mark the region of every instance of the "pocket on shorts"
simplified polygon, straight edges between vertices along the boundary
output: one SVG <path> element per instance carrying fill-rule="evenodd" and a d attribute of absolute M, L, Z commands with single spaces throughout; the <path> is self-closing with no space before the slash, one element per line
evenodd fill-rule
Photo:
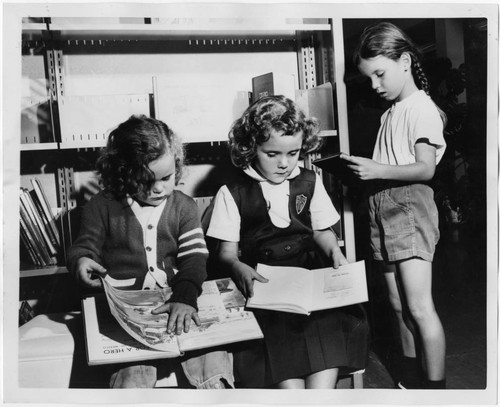
<path fill-rule="evenodd" d="M 381 210 L 381 223 L 384 229 L 384 235 L 389 236 L 406 235 L 415 231 L 414 215 L 411 207 L 410 186 L 402 186 L 400 187 L 392 188 L 388 189 L 383 192 L 383 210 Z"/>

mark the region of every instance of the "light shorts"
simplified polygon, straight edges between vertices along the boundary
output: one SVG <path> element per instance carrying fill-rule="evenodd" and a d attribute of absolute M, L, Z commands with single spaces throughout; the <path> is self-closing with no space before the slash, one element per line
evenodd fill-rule
<path fill-rule="evenodd" d="M 436 245 L 439 239 L 438 212 L 434 199 L 434 192 L 428 185 L 422 184 L 378 183 L 378 188 L 369 196 L 369 207 L 371 238 L 371 244 L 374 259 L 389 262 L 394 262 L 416 257 L 429 261 L 433 260 Z"/>

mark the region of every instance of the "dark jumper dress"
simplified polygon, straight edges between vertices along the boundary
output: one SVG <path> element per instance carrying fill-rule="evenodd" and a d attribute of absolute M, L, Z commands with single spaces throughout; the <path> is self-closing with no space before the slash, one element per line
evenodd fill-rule
<path fill-rule="evenodd" d="M 264 334 L 264 341 L 252 341 L 236 344 L 232 350 L 234 354 L 235 377 L 238 387 L 257 388 L 268 387 L 286 379 L 302 377 L 325 369 L 337 367 L 352 371 L 364 368 L 368 350 L 368 327 L 362 306 L 353 306 L 314 312 L 308 316 L 290 313 L 262 310 L 253 310 Z M 290 181 L 289 208 L 291 223 L 287 228 L 278 228 L 272 224 L 259 183 L 244 174 L 237 180 L 227 186 L 239 209 L 241 217 L 240 245 L 242 262 L 254 267 L 259 263 L 280 266 L 297 266 L 311 269 L 331 265 L 331 261 L 321 257 L 313 240 L 309 207 L 314 191 L 316 177 L 313 171 L 302 169 L 300 175 Z"/>

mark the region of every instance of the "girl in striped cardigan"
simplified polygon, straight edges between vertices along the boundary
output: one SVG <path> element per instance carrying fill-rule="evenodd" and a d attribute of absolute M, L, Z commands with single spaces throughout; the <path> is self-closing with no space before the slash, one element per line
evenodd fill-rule
<path fill-rule="evenodd" d="M 87 287 L 100 287 L 100 280 L 91 278 L 93 273 L 107 273 L 129 289 L 154 289 L 169 286 L 174 291 L 168 302 L 156 309 L 153 313 L 169 313 L 167 331 L 178 335 L 189 331 L 191 323 L 201 324 L 197 312 L 197 299 L 201 292 L 201 286 L 206 277 L 206 262 L 208 255 L 196 204 L 193 199 L 174 188 L 182 175 L 184 152 L 182 143 L 166 124 L 158 120 L 144 116 L 132 116 L 111 132 L 106 147 L 97 162 L 97 170 L 104 188 L 84 206 L 79 234 L 68 254 L 68 267 L 78 281 Z M 156 381 L 156 365 L 129 365 L 113 373 L 110 383 L 111 387 L 153 387 Z M 216 363 L 215 369 L 208 369 L 218 381 L 218 373 L 224 364 Z M 196 372 L 189 372 L 189 377 L 196 376 Z M 232 381 L 229 375 L 225 381 Z"/>

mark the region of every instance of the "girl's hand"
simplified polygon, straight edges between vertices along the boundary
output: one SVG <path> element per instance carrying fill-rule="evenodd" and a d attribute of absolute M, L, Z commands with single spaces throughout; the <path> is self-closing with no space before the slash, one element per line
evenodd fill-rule
<path fill-rule="evenodd" d="M 81 284 L 88 287 L 93 288 L 98 288 L 102 287 L 102 281 L 98 278 L 91 278 L 92 274 L 96 274 L 103 275 L 107 272 L 105 268 L 93 260 L 87 257 L 82 257 L 78 259 L 76 264 L 75 275 L 76 280 Z"/>
<path fill-rule="evenodd" d="M 267 283 L 269 280 L 259 274 L 256 270 L 249 266 L 243 263 L 239 262 L 232 267 L 233 280 L 238 288 L 246 298 L 253 297 L 253 290 L 254 280 L 256 280 L 263 283 Z"/>
<path fill-rule="evenodd" d="M 348 161 L 347 167 L 350 168 L 354 175 L 358 178 L 363 180 L 383 179 L 382 173 L 385 166 L 371 159 L 343 154 L 341 154 L 341 159 Z"/>
<path fill-rule="evenodd" d="M 152 310 L 152 314 L 168 313 L 169 314 L 167 326 L 167 333 L 170 334 L 174 333 L 179 336 L 182 332 L 188 333 L 190 329 L 191 319 L 195 322 L 198 327 L 202 324 L 195 308 L 187 304 L 174 302 L 170 302 L 162 305 L 156 309 Z"/>
<path fill-rule="evenodd" d="M 331 256 L 334 269 L 336 269 L 340 266 L 348 264 L 348 262 L 341 250 L 340 247 L 337 247 L 332 250 Z"/>

